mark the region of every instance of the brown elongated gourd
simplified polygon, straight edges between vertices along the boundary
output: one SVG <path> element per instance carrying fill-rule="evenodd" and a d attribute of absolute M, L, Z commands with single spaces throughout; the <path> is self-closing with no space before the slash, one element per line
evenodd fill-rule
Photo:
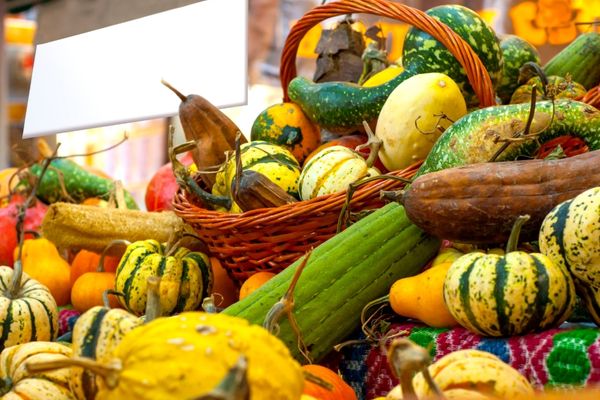
<path fill-rule="evenodd" d="M 196 147 L 192 152 L 194 162 L 200 172 L 222 164 L 226 159 L 226 152 L 234 150 L 236 135 L 240 130 L 233 121 L 207 100 L 201 96 L 194 94 L 185 96 L 167 82 L 161 81 L 164 85 L 175 93 L 182 101 L 179 107 L 179 116 L 186 139 L 196 141 Z M 210 188 L 215 182 L 215 173 L 201 174 L 203 180 Z M 242 143 L 247 142 L 242 135 Z"/>
<path fill-rule="evenodd" d="M 588 189 L 600 185 L 600 151 L 595 151 L 557 160 L 534 160 L 482 163 L 447 169 L 419 176 L 402 195 L 400 200 L 403 205 L 410 220 L 426 232 L 435 236 L 464 243 L 498 243 L 508 240 L 515 219 L 520 215 L 528 214 L 532 217 L 523 229 L 521 237 L 524 241 L 537 239 L 540 227 L 546 215 L 558 204 L 574 197 Z"/>

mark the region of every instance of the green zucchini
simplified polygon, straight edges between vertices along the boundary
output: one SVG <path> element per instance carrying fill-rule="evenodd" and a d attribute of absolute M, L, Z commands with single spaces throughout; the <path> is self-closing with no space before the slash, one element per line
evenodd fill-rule
<path fill-rule="evenodd" d="M 490 161 L 503 144 L 494 142 L 495 134 L 502 138 L 509 138 L 524 128 L 529 114 L 530 104 L 524 103 L 490 107 L 474 111 L 452 124 L 437 141 L 416 175 L 417 176 L 447 168 Z M 552 101 L 537 101 L 535 115 L 530 132 L 544 131 L 536 138 L 542 143 L 562 135 L 571 135 L 583 139 L 591 151 L 600 149 L 600 111 L 589 105 L 569 99 L 555 100 L 554 119 Z M 525 141 L 510 144 L 495 160 L 515 160 L 518 156 L 530 156 L 537 148 L 538 141 L 532 138 Z"/>
<path fill-rule="evenodd" d="M 38 198 L 47 203 L 50 204 L 60 201 L 70 201 L 71 199 L 79 203 L 87 198 L 98 197 L 105 200 L 109 199 L 111 190 L 114 188 L 114 183 L 109 179 L 103 178 L 86 170 L 70 159 L 62 158 L 58 158 L 51 161 L 50 165 L 41 182 L 36 193 Z M 124 191 L 125 201 L 129 209 L 139 209 L 136 203 L 130 192 Z M 30 167 L 30 171 L 35 175 L 39 177 L 42 169 L 41 164 L 35 164 Z M 65 193 L 62 188 L 61 183 L 61 179 L 64 183 Z"/>
<path fill-rule="evenodd" d="M 497 94 L 505 105 L 509 103 L 512 95 L 519 86 L 519 75 L 520 69 L 526 62 L 533 62 L 541 66 L 541 62 L 538 50 L 531 44 L 521 37 L 514 35 L 504 35 L 501 39 L 500 44 L 503 60 L 503 71 L 501 80 L 497 88 Z"/>
<path fill-rule="evenodd" d="M 288 93 L 291 100 L 300 106 L 307 116 L 318 125 L 332 132 L 345 133 L 355 130 L 362 130 L 362 121 L 374 122 L 390 93 L 403 81 L 417 74 L 436 72 L 444 73 L 450 77 L 459 85 L 468 105 L 478 104 L 464 69 L 449 51 L 429 34 L 413 27 L 408 33 L 404 43 L 402 63 L 405 70 L 395 78 L 381 85 L 372 87 L 364 87 L 345 82 L 316 83 L 301 77 L 293 78 L 288 87 Z M 445 5 L 430 9 L 425 13 L 446 24 L 469 44 L 482 61 L 491 78 L 494 85 L 499 82 L 502 71 L 502 56 L 498 39 L 493 31 L 482 18 L 468 8 L 457 5 Z"/>
<path fill-rule="evenodd" d="M 588 90 L 600 83 L 600 34 L 596 32 L 583 33 L 579 36 L 565 48 L 553 57 L 544 67 L 544 71 L 548 76 L 555 75 L 565 77 L 569 73 L 572 80 L 581 84 Z"/>
<path fill-rule="evenodd" d="M 360 312 L 367 303 L 386 294 L 397 279 L 414 275 L 436 254 L 440 244 L 439 240 L 426 234 L 409 221 L 402 206 L 396 203 L 391 203 L 359 221 L 314 249 L 294 291 L 294 314 L 314 362 L 318 361 L 355 330 L 360 324 Z M 222 313 L 244 318 L 255 324 L 262 324 L 271 307 L 282 297 L 289 287 L 292 276 L 303 259 L 300 259 L 243 300 L 225 309 Z M 291 329 L 288 321 L 284 319 L 280 323 L 279 338 L 285 342 L 294 356 L 300 361 L 304 361 L 298 349 L 296 336 Z"/>

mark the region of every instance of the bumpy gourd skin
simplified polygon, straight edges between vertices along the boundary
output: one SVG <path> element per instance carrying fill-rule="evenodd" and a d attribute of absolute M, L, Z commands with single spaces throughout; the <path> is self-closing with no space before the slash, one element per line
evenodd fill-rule
<path fill-rule="evenodd" d="M 521 37 L 514 35 L 505 35 L 501 37 L 500 48 L 502 52 L 503 64 L 502 76 L 497 88 L 497 93 L 504 104 L 509 102 L 512 94 L 519 86 L 518 80 L 520 68 L 527 62 L 533 62 L 539 65 L 541 61 L 538 51 L 534 46 Z"/>
<path fill-rule="evenodd" d="M 208 393 L 217 386 L 242 354 L 246 356 L 248 364 L 247 374 L 251 395 L 250 400 L 298 400 L 302 393 L 304 378 L 301 366 L 294 360 L 283 343 L 260 326 L 252 325 L 242 319 L 223 315 L 198 312 L 187 312 L 173 317 L 157 319 L 128 333 L 113 353 L 113 358 L 119 361 L 122 367 L 116 387 L 107 387 L 105 383 L 101 386 L 96 400 L 143 400 L 192 399 Z"/>
<path fill-rule="evenodd" d="M 516 132 L 523 131 L 530 111 L 530 104 L 514 104 L 510 105 L 490 107 L 471 112 L 450 126 L 435 144 L 416 176 L 448 168 L 489 161 L 503 144 L 502 142 L 495 143 L 494 139 L 496 135 L 503 139 L 512 137 Z M 552 102 L 548 101 L 537 102 L 535 116 L 530 131 L 534 133 L 544 130 L 537 138 L 541 143 L 562 135 L 571 135 L 579 137 L 585 141 L 591 151 L 600 149 L 600 111 L 584 103 L 572 100 L 555 100 L 554 119 Z M 530 155 L 536 148 L 536 142 L 534 138 L 510 144 L 496 161 L 513 160 L 519 155 Z"/>

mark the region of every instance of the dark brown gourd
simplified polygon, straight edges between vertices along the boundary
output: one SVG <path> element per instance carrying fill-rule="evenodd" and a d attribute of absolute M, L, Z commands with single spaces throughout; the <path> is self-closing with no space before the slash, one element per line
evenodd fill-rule
<path fill-rule="evenodd" d="M 189 141 L 193 140 L 197 143 L 196 148 L 192 152 L 193 159 L 199 171 L 212 170 L 216 171 L 221 164 L 226 161 L 226 153 L 234 149 L 236 136 L 240 130 L 236 124 L 211 103 L 201 96 L 193 94 L 185 96 L 167 82 L 161 81 L 164 85 L 174 92 L 182 101 L 179 107 L 179 115 L 186 139 Z M 215 173 L 202 173 L 201 178 L 210 188 L 215 182 Z M 241 140 L 244 144 L 246 140 L 242 135 Z"/>
<path fill-rule="evenodd" d="M 415 180 L 403 194 L 400 199 L 410 220 L 426 232 L 440 238 L 467 243 L 496 243 L 505 242 L 509 237 L 514 220 L 520 215 L 530 214 L 531 219 L 523 228 L 521 236 L 523 240 L 536 240 L 543 219 L 558 204 L 574 197 L 588 189 L 600 185 L 600 150 L 558 160 L 535 160 L 482 163 L 448 169 L 423 175 Z"/>

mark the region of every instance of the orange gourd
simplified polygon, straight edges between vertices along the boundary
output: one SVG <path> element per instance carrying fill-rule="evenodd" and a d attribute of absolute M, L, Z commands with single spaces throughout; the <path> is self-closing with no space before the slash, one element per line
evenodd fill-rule
<path fill-rule="evenodd" d="M 244 281 L 240 289 L 239 299 L 241 300 L 243 299 L 259 288 L 265 283 L 276 275 L 276 274 L 270 272 L 262 271 L 254 274 Z"/>
<path fill-rule="evenodd" d="M 78 278 L 85 273 L 97 271 L 100 258 L 100 254 L 86 250 L 80 250 L 75 256 L 71 264 L 70 277 L 71 287 L 75 283 Z M 115 272 L 120 261 L 120 257 L 107 256 L 104 258 L 103 269 L 107 272 Z"/>
<path fill-rule="evenodd" d="M 115 272 L 100 272 L 89 272 L 85 273 L 78 278 L 72 287 L 71 292 L 71 303 L 76 310 L 82 313 L 90 309 L 95 306 L 101 306 L 104 304 L 103 299 L 103 293 L 107 290 L 113 290 L 115 281 Z M 109 308 L 121 308 L 118 298 L 114 295 L 109 295 Z"/>
<path fill-rule="evenodd" d="M 70 280 L 70 266 L 68 262 L 61 257 L 55 245 L 51 242 L 43 237 L 25 240 L 23 244 L 22 264 L 24 272 L 32 278 L 47 287 L 54 298 L 58 306 L 69 305 L 71 291 Z M 14 258 L 17 259 L 19 248 L 14 249 Z"/>
<path fill-rule="evenodd" d="M 302 367 L 304 370 L 312 375 L 317 377 L 332 385 L 332 390 L 329 390 L 309 380 L 305 380 L 303 395 L 308 395 L 320 400 L 356 400 L 357 397 L 354 391 L 337 373 L 330 369 L 320 365 L 313 364 L 309 364 Z"/>
<path fill-rule="evenodd" d="M 215 297 L 216 306 L 223 308 L 230 306 L 238 300 L 238 290 L 234 281 L 230 278 L 225 269 L 217 258 L 210 257 L 210 261 L 214 279 L 212 293 Z"/>

